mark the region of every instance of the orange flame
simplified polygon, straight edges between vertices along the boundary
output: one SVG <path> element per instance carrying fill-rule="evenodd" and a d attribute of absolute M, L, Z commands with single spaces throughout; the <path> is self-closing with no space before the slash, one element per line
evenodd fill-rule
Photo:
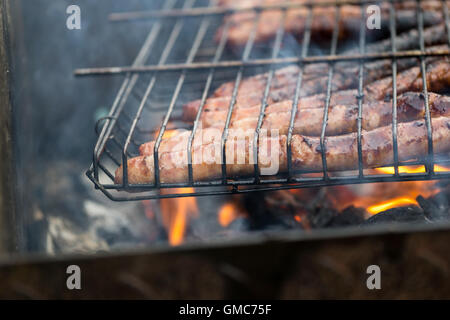
<path fill-rule="evenodd" d="M 237 218 L 237 217 L 234 205 L 231 203 L 226 203 L 220 210 L 218 216 L 219 222 L 221 226 L 226 227 L 234 220 Z"/>
<path fill-rule="evenodd" d="M 426 173 L 425 166 L 421 165 L 419 166 L 400 166 L 399 169 L 399 173 Z M 375 169 L 378 171 L 385 174 L 395 174 L 395 168 L 393 167 L 383 167 Z M 437 172 L 445 172 L 450 171 L 450 168 L 448 168 L 444 166 L 438 165 L 434 165 L 434 171 Z"/>
<path fill-rule="evenodd" d="M 360 196 L 352 203 L 356 207 L 366 208 L 367 212 L 373 215 L 392 208 L 407 205 L 417 205 L 417 201 L 415 200 L 420 194 L 424 197 L 429 197 L 434 195 L 439 192 L 439 189 L 434 181 L 409 181 L 405 182 L 390 182 L 366 185 L 361 185 L 358 191 Z"/>
<path fill-rule="evenodd" d="M 438 192 L 434 182 L 426 181 L 410 181 L 412 182 L 390 183 L 383 183 L 379 184 L 371 196 L 358 199 L 358 204 L 363 207 L 366 207 L 368 212 L 373 215 L 393 208 L 408 205 L 418 205 L 416 199 L 419 194 L 425 197 L 432 196 Z M 415 166 L 399 166 L 399 173 L 425 173 L 426 171 L 425 166 L 421 165 Z M 376 171 L 386 174 L 395 174 L 395 170 L 394 167 L 383 167 L 381 168 L 377 168 Z M 445 172 L 450 170 L 450 168 L 439 165 L 434 165 L 435 172 Z M 379 197 L 385 194 L 389 194 L 393 198 L 380 202 L 379 201 Z"/>
<path fill-rule="evenodd" d="M 174 246 L 179 245 L 183 242 L 186 230 L 187 224 L 190 218 L 197 217 L 198 213 L 196 198 L 192 197 L 185 197 L 187 198 L 162 199 L 160 203 L 161 210 L 163 217 L 163 223 L 168 233 L 169 239 L 169 243 Z M 179 188 L 173 190 L 173 192 L 185 194 L 194 192 L 194 188 Z"/>
<path fill-rule="evenodd" d="M 234 220 L 241 216 L 245 216 L 242 209 L 237 205 L 232 202 L 228 202 L 222 206 L 218 213 L 218 219 L 219 223 L 222 227 L 226 227 L 230 225 Z"/>
<path fill-rule="evenodd" d="M 371 215 L 376 214 L 393 208 L 408 205 L 417 205 L 417 201 L 415 199 L 406 197 L 401 197 L 393 199 L 368 207 L 367 210 Z"/>
<path fill-rule="evenodd" d="M 184 198 L 162 199 L 160 202 L 160 208 L 161 208 L 163 224 L 168 233 L 169 239 L 169 243 L 174 246 L 179 245 L 183 242 L 185 235 L 187 225 L 190 218 L 197 216 L 198 210 L 196 198 L 192 197 L 186 197 Z M 180 133 L 180 129 L 170 129 L 165 131 L 162 138 L 165 139 L 172 137 Z M 194 192 L 194 188 L 175 188 L 170 192 L 185 194 Z M 158 137 L 159 131 L 154 134 L 154 138 Z M 162 190 L 161 194 L 165 194 L 165 190 Z"/>

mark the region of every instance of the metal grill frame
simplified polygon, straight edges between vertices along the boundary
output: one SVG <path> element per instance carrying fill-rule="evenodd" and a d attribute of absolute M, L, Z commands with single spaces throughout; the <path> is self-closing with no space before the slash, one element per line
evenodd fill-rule
<path fill-rule="evenodd" d="M 399 0 L 381 1 L 349 1 L 317 3 L 312 2 L 284 4 L 237 9 L 229 9 L 211 6 L 207 7 L 194 7 L 196 0 L 187 0 L 182 9 L 173 9 L 177 0 L 168 0 L 159 11 L 112 14 L 110 20 L 115 21 L 146 19 L 156 19 L 132 67 L 122 67 L 79 69 L 74 72 L 79 76 L 106 74 L 124 74 L 125 78 L 117 94 L 108 116 L 99 120 L 96 129 L 99 134 L 98 140 L 94 149 L 93 162 L 86 174 L 96 187 L 112 200 L 119 201 L 230 194 L 335 185 L 402 181 L 450 179 L 450 172 L 434 172 L 434 165 L 442 162 L 434 159 L 430 110 L 428 101 L 425 58 L 429 56 L 450 56 L 450 52 L 446 50 L 440 52 L 426 53 L 425 49 L 422 2 L 427 0 L 416 0 L 417 20 L 420 50 L 410 50 L 398 52 L 396 46 L 396 10 L 393 4 Z M 364 64 L 369 60 L 391 59 L 392 64 L 392 126 L 394 157 L 392 165 L 395 169 L 395 174 L 364 174 L 362 147 L 362 112 L 364 96 L 363 91 Z M 357 137 L 358 151 L 358 174 L 354 176 L 330 177 L 327 167 L 326 151 L 326 132 L 331 95 L 331 88 L 335 63 L 353 60 L 359 64 Z M 320 143 L 323 168 L 321 177 L 293 177 L 298 171 L 293 171 L 291 142 L 302 82 L 304 65 L 324 62 L 328 64 L 328 80 Z M 298 76 L 289 125 L 287 144 L 288 171 L 285 177 L 277 177 L 273 179 L 261 179 L 258 163 L 258 141 L 276 65 L 295 63 L 301 68 Z M 225 151 L 231 118 L 236 101 L 239 85 L 243 77 L 245 67 L 264 65 L 270 66 L 259 115 L 254 142 L 254 177 L 242 179 L 231 179 L 227 177 Z M 192 144 L 206 100 L 211 89 L 214 76 L 217 70 L 230 67 L 238 68 L 231 100 L 221 141 L 222 153 L 222 176 L 220 180 L 195 182 L 193 178 L 192 157 Z M 201 105 L 195 119 L 188 143 L 188 183 L 161 184 L 160 179 L 158 150 L 180 93 L 188 70 L 204 70 L 208 72 L 201 99 Z M 425 120 L 427 128 L 428 153 L 424 161 L 400 162 L 398 156 L 397 127 L 397 60 L 410 57 L 418 58 L 421 70 L 425 103 Z M 145 184 L 133 185 L 128 182 L 127 160 L 131 157 L 128 150 L 141 115 L 154 86 L 157 74 L 171 71 L 180 71 L 179 78 L 157 136 L 154 151 L 155 184 Z M 277 31 L 270 59 L 250 59 L 260 14 L 265 10 L 282 9 L 284 22 L 287 9 L 295 7 L 307 7 L 309 12 L 302 42 L 302 49 L 298 57 L 278 58 L 284 32 L 283 22 Z M 201 63 L 193 62 L 209 26 L 212 17 L 229 15 L 239 11 L 252 10 L 256 12 L 253 29 L 243 50 L 242 59 L 230 61 L 220 61 L 225 50 L 230 23 L 226 23 L 215 53 L 211 62 Z M 113 182 L 114 176 L 102 164 L 100 159 L 104 153 L 119 166 L 120 164 L 106 148 L 107 141 L 114 140 L 112 133 L 114 128 L 118 126 L 118 117 L 122 115 L 124 107 L 142 73 L 150 73 L 152 77 L 142 97 L 140 105 L 129 130 L 121 129 L 127 132 L 126 142 L 123 146 L 118 143 L 122 150 L 123 185 L 100 183 L 99 172 L 103 171 Z M 365 9 L 367 5 L 382 2 L 390 2 L 389 28 L 392 47 L 389 52 L 373 53 L 365 53 L 366 32 L 365 25 Z M 330 54 L 323 56 L 308 56 L 311 35 L 312 11 L 315 6 L 332 6 L 336 8 L 335 25 L 330 45 Z M 359 38 L 359 54 L 351 55 L 337 55 L 340 12 L 339 8 L 346 4 L 359 5 L 361 9 L 361 30 Z M 199 16 L 202 20 L 185 63 L 181 64 L 167 64 L 166 61 L 184 24 L 185 17 Z M 157 65 L 144 65 L 161 30 L 161 22 L 168 17 L 176 20 L 159 61 Z M 399 167 L 405 165 L 425 165 L 426 173 L 399 173 Z M 443 11 L 448 41 L 450 47 L 450 20 L 446 0 L 442 0 Z M 199 188 L 208 187 L 202 190 L 197 189 L 192 193 L 173 188 Z M 124 191 L 114 195 L 110 190 Z"/>

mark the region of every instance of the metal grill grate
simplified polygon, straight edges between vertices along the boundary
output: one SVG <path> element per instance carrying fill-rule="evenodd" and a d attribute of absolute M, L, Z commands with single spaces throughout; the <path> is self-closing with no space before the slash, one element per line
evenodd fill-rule
<path fill-rule="evenodd" d="M 449 57 L 450 51 L 444 50 L 429 52 L 425 50 L 424 27 L 424 12 L 420 0 L 416 0 L 417 26 L 419 41 L 417 49 L 398 51 L 396 45 L 397 34 L 395 1 L 383 1 L 390 3 L 389 26 L 391 49 L 383 52 L 366 52 L 365 6 L 381 1 L 357 1 L 289 3 L 251 8 L 227 9 L 193 0 L 186 0 L 180 5 L 177 0 L 161 1 L 163 5 L 158 11 L 111 14 L 110 20 L 115 21 L 140 21 L 151 24 L 149 33 L 134 63 L 128 67 L 99 68 L 81 69 L 75 71 L 76 75 L 101 75 L 124 74 L 124 80 L 113 103 L 109 115 L 99 120 L 97 127 L 98 140 L 94 150 L 93 163 L 86 173 L 97 187 L 110 198 L 119 201 L 239 193 L 307 187 L 391 181 L 450 179 L 450 172 L 435 172 L 434 165 L 449 163 L 448 157 L 436 159 L 433 153 L 432 131 L 428 95 L 425 58 L 433 56 Z M 240 82 L 246 75 L 266 71 L 268 75 L 257 124 L 253 154 L 258 155 L 258 140 L 276 67 L 294 63 L 300 67 L 293 101 L 287 138 L 288 172 L 275 178 L 262 177 L 256 160 L 254 167 L 254 176 L 240 179 L 229 179 L 226 171 L 225 146 L 228 136 L 231 118 L 236 102 Z M 364 92 L 364 66 L 368 61 L 390 59 L 392 68 L 392 125 L 394 156 L 392 165 L 395 169 L 394 174 L 368 173 L 363 167 L 362 144 L 361 140 Z M 327 170 L 326 145 L 326 133 L 335 63 L 352 61 L 359 66 L 357 135 L 359 168 L 355 172 L 335 174 Z M 295 171 L 292 165 L 291 142 L 304 73 L 304 66 L 319 63 L 328 64 L 326 97 L 320 141 L 323 169 L 321 173 Z M 397 132 L 397 67 L 398 59 L 416 58 L 421 69 L 428 140 L 428 154 L 424 161 L 399 162 Z M 206 100 L 211 92 L 217 85 L 232 79 L 235 83 L 221 142 L 222 150 L 222 178 L 216 181 L 198 182 L 193 180 L 192 155 L 192 144 Z M 166 130 L 187 126 L 181 122 L 179 113 L 181 104 L 201 97 L 201 105 L 193 125 L 188 145 L 188 183 L 163 184 L 160 181 L 158 150 Z M 360 33 L 357 45 L 359 49 L 358 53 L 340 54 L 339 31 L 340 10 L 336 10 L 333 33 L 325 54 L 310 55 L 313 12 L 314 6 L 331 6 L 338 8 L 346 4 L 359 5 L 361 9 Z M 270 45 L 271 51 L 255 49 L 255 39 L 259 17 L 263 11 L 277 9 L 282 11 L 282 22 L 286 17 L 287 10 L 299 7 L 309 8 L 305 30 L 296 55 L 285 56 L 283 44 L 286 34 L 282 23 Z M 230 23 L 228 18 L 218 43 L 214 42 L 214 34 L 224 17 L 237 11 L 256 11 L 253 28 L 241 54 L 228 50 L 226 45 Z M 139 145 L 156 137 L 155 154 L 155 185 L 133 185 L 128 183 L 127 160 L 136 155 Z M 398 168 L 405 165 L 425 165 L 425 173 L 401 173 Z M 448 41 L 450 46 L 450 23 L 447 3 L 443 0 L 442 7 Z M 114 171 L 123 163 L 124 184 L 114 185 Z M 159 126 L 158 130 L 149 130 L 152 123 Z"/>

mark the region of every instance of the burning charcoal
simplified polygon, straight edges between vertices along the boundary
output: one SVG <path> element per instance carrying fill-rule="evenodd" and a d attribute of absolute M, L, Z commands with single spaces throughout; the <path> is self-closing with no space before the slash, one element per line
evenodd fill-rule
<path fill-rule="evenodd" d="M 425 218 L 424 213 L 422 209 L 416 206 L 404 206 L 406 207 L 401 207 L 390 209 L 386 211 L 377 214 L 371 217 L 362 224 L 364 225 L 372 225 L 382 223 L 422 223 L 426 221 Z"/>
<path fill-rule="evenodd" d="M 417 201 L 423 210 L 425 215 L 428 219 L 433 221 L 446 220 L 450 218 L 450 212 L 447 201 L 448 201 L 447 195 L 442 192 L 433 197 L 426 199 L 421 196 L 417 196 Z"/>
<path fill-rule="evenodd" d="M 295 223 L 294 217 L 290 210 L 285 211 L 279 206 L 274 206 L 270 205 L 271 202 L 270 193 L 254 193 L 247 195 L 243 198 L 243 205 L 248 215 L 251 230 L 275 229 L 279 230 L 280 228 L 284 230 L 289 229 L 298 224 Z"/>
<path fill-rule="evenodd" d="M 290 216 L 284 215 L 279 217 L 278 222 L 278 223 L 270 225 L 269 224 L 265 230 L 279 231 L 293 229 L 303 229 L 303 226 L 297 222 L 293 216 Z"/>
<path fill-rule="evenodd" d="M 450 188 L 446 190 L 448 191 L 442 191 L 432 197 L 433 201 L 442 209 L 444 209 L 448 211 L 450 208 Z"/>
<path fill-rule="evenodd" d="M 109 230 L 105 228 L 100 227 L 97 231 L 97 235 L 105 241 L 109 246 L 113 246 L 117 243 L 127 243 L 127 242 L 131 244 L 138 242 L 139 239 L 133 236 L 133 234 L 128 229 L 124 228 L 120 228 L 120 230 L 114 231 Z"/>
<path fill-rule="evenodd" d="M 329 226 L 334 218 L 338 213 L 335 209 L 324 207 L 323 207 L 318 210 L 317 210 L 313 213 L 308 214 L 308 219 L 312 228 L 321 228 Z"/>
<path fill-rule="evenodd" d="M 352 226 L 359 225 L 364 222 L 365 218 L 364 217 L 366 212 L 365 209 L 361 208 L 357 208 L 353 206 L 350 206 L 342 211 L 342 212 L 334 216 L 330 224 L 330 226 L 335 227 L 348 226 Z"/>

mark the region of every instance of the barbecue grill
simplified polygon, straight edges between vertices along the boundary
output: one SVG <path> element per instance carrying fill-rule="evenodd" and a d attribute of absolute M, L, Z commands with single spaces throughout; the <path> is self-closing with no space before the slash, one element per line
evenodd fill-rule
<path fill-rule="evenodd" d="M 388 50 L 373 52 L 364 24 L 365 6 L 376 1 L 341 1 L 338 6 L 349 4 L 359 5 L 361 10 L 360 33 L 356 39 L 339 38 L 339 13 L 334 17 L 335 29 L 328 42 L 318 48 L 311 29 L 312 11 L 317 6 L 336 6 L 335 2 L 310 2 L 225 10 L 206 0 L 145 2 L 149 9 L 161 5 L 158 10 L 111 14 L 113 24 L 95 34 L 107 12 L 143 5 L 139 0 L 122 2 L 112 10 L 87 1 L 79 3 L 83 14 L 83 31 L 66 31 L 65 12 L 68 3 L 48 1 L 46 6 L 20 6 L 21 0 L 3 0 L 0 8 L 1 122 L 0 140 L 5 154 L 1 167 L 0 230 L 0 297 L 13 298 L 320 298 L 440 298 L 450 296 L 448 277 L 450 262 L 447 245 L 449 237 L 449 172 L 434 170 L 436 164 L 448 165 L 448 156 L 443 158 L 433 153 L 429 102 L 425 100 L 429 155 L 420 161 L 399 162 L 397 142 L 396 76 L 405 61 L 413 59 L 421 69 L 425 98 L 428 88 L 425 73 L 430 58 L 447 58 L 449 50 L 429 51 L 425 11 L 417 9 L 417 42 L 414 48 L 404 48 L 394 17 L 398 12 L 391 6 L 388 33 Z M 321 153 L 324 169 L 319 172 L 301 172 L 290 166 L 288 172 L 275 178 L 260 175 L 256 164 L 252 176 L 230 179 L 223 165 L 222 180 L 207 182 L 193 181 L 192 164 L 188 169 L 188 183 L 146 185 L 114 184 L 114 171 L 137 153 L 141 143 L 158 138 L 158 146 L 172 129 L 198 129 L 206 99 L 215 88 L 226 81 L 236 81 L 232 102 L 226 118 L 228 129 L 237 98 L 237 87 L 247 76 L 268 72 L 258 118 L 259 130 L 276 69 L 293 64 L 300 66 L 290 118 L 290 139 L 299 96 L 305 81 L 305 66 L 328 65 L 326 97 L 320 141 L 323 151 L 327 144 L 327 111 L 331 109 L 333 79 L 345 63 L 358 67 L 358 147 L 359 165 L 355 171 L 338 173 L 328 170 L 325 152 Z M 393 76 L 392 123 L 394 144 L 393 173 L 381 175 L 363 167 L 361 148 L 365 82 L 364 69 L 371 61 L 389 60 Z M 243 48 L 227 48 L 227 31 L 216 43 L 214 37 L 223 17 L 253 9 L 258 15 L 269 10 L 285 10 L 297 7 L 307 7 L 306 29 L 299 43 L 280 27 L 273 41 L 259 45 L 254 30 Z M 71 72 L 75 67 L 97 66 L 99 61 L 112 65 L 106 57 L 113 56 L 120 62 L 131 56 L 95 46 L 99 39 L 110 44 L 116 42 L 134 54 L 134 45 L 148 26 L 149 32 L 132 66 L 79 69 L 74 74 L 90 79 L 73 79 Z M 177 203 L 198 202 L 198 218 L 186 223 L 182 247 L 170 247 L 170 229 L 164 223 L 165 214 L 186 217 L 190 212 L 177 213 Z M 417 201 L 369 216 L 370 203 L 359 206 L 351 201 L 370 195 L 379 203 L 397 196 L 396 189 Z M 245 204 L 246 217 L 238 217 L 227 226 L 220 225 L 218 204 Z M 180 120 L 181 105 L 199 98 L 203 102 L 193 127 Z M 67 268 L 70 264 L 80 266 L 82 273 L 82 290 L 66 290 Z M 382 290 L 368 290 L 366 268 L 374 263 L 382 268 Z M 91 159 L 82 158 L 94 143 L 84 129 L 93 127 L 98 118 L 96 129 L 98 137 L 87 179 L 82 173 Z M 110 112 L 103 113 L 102 102 L 115 85 L 120 86 Z M 425 165 L 426 173 L 402 173 L 405 165 Z M 448 7 L 444 6 L 446 44 L 450 44 Z M 242 194 L 234 197 L 177 198 L 183 196 Z M 83 46 L 81 53 L 60 58 L 75 45 Z M 228 142 L 230 130 L 222 131 L 221 148 Z M 418 194 L 408 193 L 409 182 L 420 187 Z M 43 38 L 53 38 L 47 50 L 41 50 Z M 335 193 L 340 206 L 328 202 L 328 196 Z M 54 89 L 58 80 L 70 95 Z M 306 189 L 277 192 L 254 192 L 296 188 Z M 64 61 L 64 67 L 53 65 L 56 58 Z M 285 200 L 295 200 L 292 209 L 285 205 Z M 52 9 L 45 22 L 38 13 L 47 13 Z M 312 188 L 344 184 L 349 187 Z M 136 37 L 127 42 L 130 31 L 136 32 Z M 77 107 L 80 117 L 69 117 Z M 176 198 L 138 202 L 154 198 Z M 368 183 L 356 188 L 350 184 Z"/>
<path fill-rule="evenodd" d="M 119 201 L 241 193 L 322 186 L 394 181 L 450 179 L 450 172 L 436 172 L 433 165 L 449 163 L 447 157 L 435 157 L 433 146 L 425 62 L 426 57 L 449 56 L 449 50 L 425 52 L 424 29 L 424 11 L 421 7 L 421 1 L 417 1 L 417 29 L 419 33 L 417 48 L 400 51 L 396 46 L 397 31 L 395 1 L 390 1 L 389 28 L 391 47 L 389 51 L 375 53 L 366 51 L 366 6 L 377 1 L 310 2 L 267 5 L 250 8 L 231 9 L 214 6 L 213 2 L 199 4 L 194 1 L 186 1 L 182 7 L 176 7 L 176 1 L 166 1 L 160 10 L 111 14 L 110 20 L 116 23 L 127 23 L 150 19 L 154 23 L 132 66 L 81 69 L 74 71 L 77 76 L 111 75 L 124 75 L 124 81 L 117 93 L 109 114 L 97 122 L 98 139 L 93 154 L 93 162 L 86 175 L 110 199 Z M 363 163 L 361 140 L 364 93 L 364 66 L 368 61 L 390 59 L 392 68 L 392 118 L 393 160 L 394 174 L 377 174 L 366 172 Z M 359 165 L 356 171 L 345 174 L 336 174 L 328 170 L 326 152 L 326 132 L 335 65 L 349 60 L 359 65 L 358 86 L 358 105 L 357 136 Z M 291 112 L 287 147 L 288 173 L 274 177 L 261 176 L 258 164 L 258 141 L 275 69 L 288 64 L 296 64 L 300 67 Z M 294 170 L 292 163 L 291 141 L 293 133 L 294 120 L 298 106 L 305 66 L 325 62 L 328 66 L 326 95 L 320 143 L 323 169 L 320 173 Z M 240 83 L 245 75 L 267 70 L 268 76 L 261 104 L 254 140 L 254 176 L 242 178 L 227 178 L 225 147 L 228 138 L 230 123 Z M 397 139 L 397 64 L 400 59 L 416 58 L 422 74 L 428 145 L 428 154 L 422 161 L 399 162 Z M 218 83 L 231 80 L 236 81 L 221 140 L 222 156 L 222 178 L 214 181 L 194 181 L 192 163 L 192 143 L 206 99 Z M 188 143 L 188 181 L 184 183 L 161 183 L 158 162 L 159 147 L 167 130 L 187 126 L 180 122 L 180 105 L 199 97 L 196 93 L 201 93 L 202 104 L 197 114 Z M 357 54 L 342 54 L 339 44 L 339 10 L 335 11 L 334 30 L 330 41 L 319 54 L 310 54 L 312 13 L 315 6 L 338 7 L 346 4 L 359 5 L 361 9 L 360 30 Z M 228 19 L 217 45 L 214 41 L 214 33 L 218 27 L 217 21 L 239 11 L 256 11 L 253 29 L 242 51 L 234 55 L 226 52 L 227 34 L 230 23 Z M 154 153 L 156 183 L 135 185 L 128 182 L 127 160 L 137 154 L 139 145 L 154 138 L 156 142 Z M 287 9 L 306 7 L 309 11 L 300 47 L 286 54 L 283 41 L 286 35 L 284 24 Z M 283 12 L 282 21 L 269 50 L 258 50 L 255 40 L 259 16 L 263 11 L 276 9 Z M 399 173 L 399 167 L 406 165 L 425 165 L 425 173 Z M 123 184 L 114 184 L 114 171 L 123 163 Z M 450 41 L 448 7 L 444 4 L 443 11 L 449 45 Z M 163 49 L 155 47 L 158 37 L 168 37 Z M 180 188 L 195 187 L 195 192 L 179 192 Z M 151 123 L 155 124 L 156 130 L 149 130 Z"/>

